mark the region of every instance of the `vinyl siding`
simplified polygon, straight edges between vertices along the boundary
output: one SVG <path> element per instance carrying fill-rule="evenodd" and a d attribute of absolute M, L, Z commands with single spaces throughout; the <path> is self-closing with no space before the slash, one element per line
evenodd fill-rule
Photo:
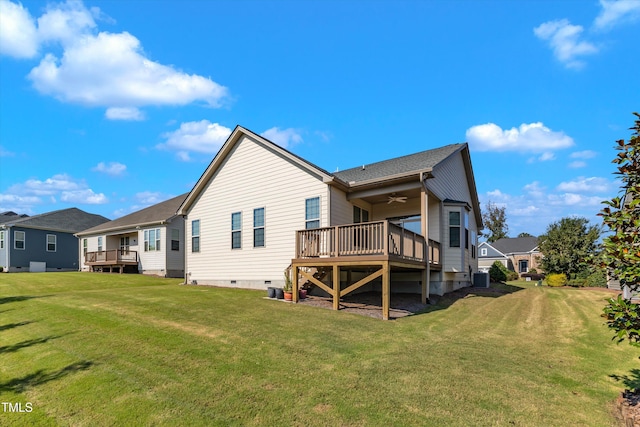
<path fill-rule="evenodd" d="M 331 211 L 330 220 L 330 225 L 333 226 L 345 224 L 349 224 L 353 222 L 353 204 L 349 201 L 347 199 L 346 193 L 334 187 L 329 187 L 331 196 L 331 200 L 330 207 Z"/>
<path fill-rule="evenodd" d="M 277 285 L 282 284 L 284 269 L 289 266 L 295 254 L 295 231 L 305 228 L 305 198 L 320 197 L 320 226 L 329 225 L 328 214 L 329 187 L 316 177 L 247 136 L 243 136 L 235 145 L 190 209 L 186 223 L 187 273 L 189 282 L 227 286 L 266 288 L 265 280 Z M 253 212 L 254 208 L 265 208 L 265 247 L 253 248 Z M 231 214 L 235 212 L 241 212 L 242 222 L 242 249 L 231 249 Z M 200 253 L 192 252 L 192 220 L 200 220 Z"/>
<path fill-rule="evenodd" d="M 443 237 L 442 242 L 442 253 L 444 262 L 443 268 L 445 272 L 455 272 L 468 273 L 468 266 L 471 266 L 473 271 L 477 271 L 477 259 L 471 258 L 471 242 L 469 249 L 465 250 L 464 219 L 465 208 L 460 206 L 445 206 L 443 211 L 442 224 Z M 428 181 L 428 187 L 436 196 L 442 200 L 448 199 L 465 202 L 472 206 L 471 192 L 468 187 L 466 173 L 462 156 L 458 153 L 439 164 L 434 170 L 434 178 Z M 449 211 L 457 211 L 461 213 L 461 225 L 460 248 L 449 248 Z M 471 231 L 477 232 L 477 225 L 475 221 L 474 211 L 468 211 L 470 238 L 471 240 Z"/>

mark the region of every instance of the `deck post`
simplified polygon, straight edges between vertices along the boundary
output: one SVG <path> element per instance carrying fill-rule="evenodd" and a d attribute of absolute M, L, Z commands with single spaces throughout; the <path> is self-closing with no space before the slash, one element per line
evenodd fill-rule
<path fill-rule="evenodd" d="M 339 310 L 340 294 L 340 270 L 339 265 L 335 264 L 333 266 L 333 275 L 332 279 L 333 289 L 333 310 Z"/>
<path fill-rule="evenodd" d="M 293 264 L 290 271 L 292 283 L 292 302 L 297 303 L 298 301 L 299 296 L 298 281 L 298 266 L 295 264 Z"/>
<path fill-rule="evenodd" d="M 383 320 L 389 320 L 390 300 L 390 276 L 389 261 L 382 263 L 382 316 Z"/>

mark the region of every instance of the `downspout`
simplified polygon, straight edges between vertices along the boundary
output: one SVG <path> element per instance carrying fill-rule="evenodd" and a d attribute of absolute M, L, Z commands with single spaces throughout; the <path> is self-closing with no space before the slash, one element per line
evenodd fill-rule
<path fill-rule="evenodd" d="M 6 272 L 8 273 L 10 270 L 10 254 L 12 246 L 11 224 L 6 227 L 7 232 L 5 240 L 6 258 Z"/>
<path fill-rule="evenodd" d="M 184 228 L 184 234 L 183 232 L 184 240 L 182 247 L 183 245 L 184 254 L 183 259 L 184 257 L 184 264 L 183 268 L 184 268 L 183 272 L 184 276 L 184 281 L 183 285 L 187 285 L 188 283 L 188 278 L 187 265 L 188 267 L 187 260 L 188 256 L 186 255 L 188 254 L 187 247 L 187 228 L 188 226 L 187 215 L 182 215 Z"/>

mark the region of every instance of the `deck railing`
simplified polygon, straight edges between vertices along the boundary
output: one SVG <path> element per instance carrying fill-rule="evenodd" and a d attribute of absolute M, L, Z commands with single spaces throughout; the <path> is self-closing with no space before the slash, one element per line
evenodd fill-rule
<path fill-rule="evenodd" d="M 111 250 L 92 252 L 87 252 L 85 255 L 85 264 L 106 264 L 129 263 L 137 263 L 137 251 L 121 249 Z"/>
<path fill-rule="evenodd" d="M 424 236 L 386 221 L 376 221 L 364 223 L 352 224 L 296 231 L 296 258 L 331 257 L 374 255 L 386 255 L 416 261 L 425 261 L 427 247 Z M 429 239 L 429 259 L 432 264 L 440 264 L 440 248 L 439 243 Z"/>

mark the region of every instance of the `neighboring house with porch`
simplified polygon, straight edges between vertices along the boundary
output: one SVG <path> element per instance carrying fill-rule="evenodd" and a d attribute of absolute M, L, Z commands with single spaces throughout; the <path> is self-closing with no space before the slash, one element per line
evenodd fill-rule
<path fill-rule="evenodd" d="M 335 173 L 331 173 L 239 125 L 234 130 L 184 201 L 178 212 L 186 221 L 186 283 L 262 289 L 283 285 L 285 270 L 291 271 L 295 288 L 304 284 L 312 284 L 334 297 L 334 306 L 341 296 L 358 289 L 383 290 L 383 316 L 388 317 L 388 296 L 391 291 L 418 291 L 426 301 L 430 292 L 440 295 L 471 284 L 473 273 L 477 271 L 477 238 L 482 222 L 469 151 L 468 144 L 455 144 Z"/>
<path fill-rule="evenodd" d="M 492 243 L 486 242 L 481 242 L 478 247 L 479 251 L 479 256 L 478 265 L 480 270 L 487 273 L 495 261 L 499 261 L 509 270 L 517 272 L 520 275 L 527 273 L 532 269 L 540 270 L 540 264 L 542 256 L 538 246 L 538 237 L 529 236 L 528 237 L 508 238 L 502 238 Z"/>
<path fill-rule="evenodd" d="M 76 234 L 79 240 L 81 259 L 81 270 L 86 271 L 141 273 L 166 277 L 184 277 L 184 218 L 175 214 L 187 194 L 183 194 L 168 200 L 94 227 L 86 229 Z"/>
<path fill-rule="evenodd" d="M 69 208 L 32 216 L 20 215 L 10 212 L 0 213 L 0 264 L 5 272 L 77 271 L 79 267 L 78 239 L 74 235 L 77 231 L 110 221 L 103 216 L 89 213 L 76 208 Z"/>

